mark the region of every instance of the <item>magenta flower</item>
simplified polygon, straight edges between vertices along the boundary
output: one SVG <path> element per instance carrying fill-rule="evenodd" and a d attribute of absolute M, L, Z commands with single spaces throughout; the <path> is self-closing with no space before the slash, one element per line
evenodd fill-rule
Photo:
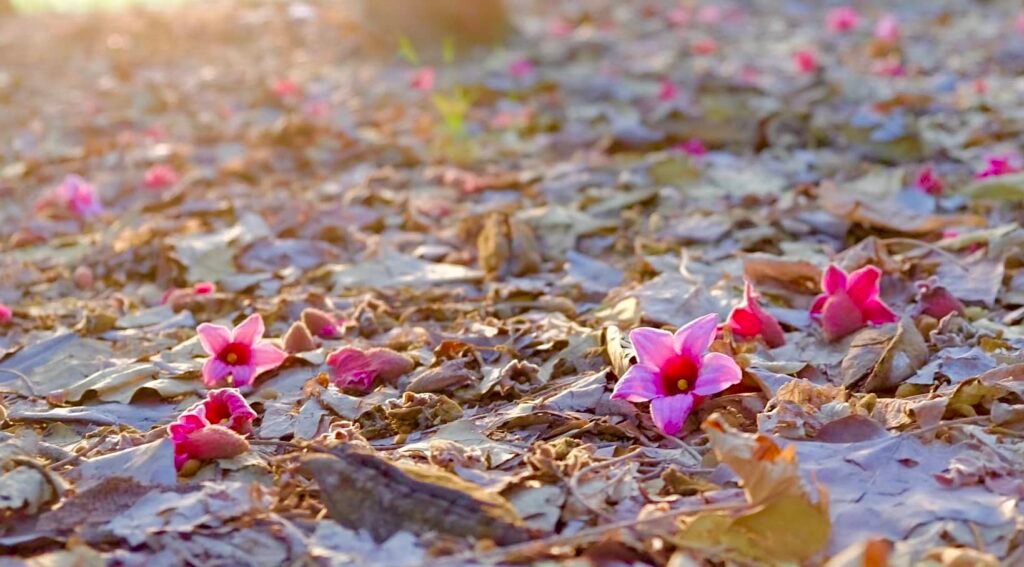
<path fill-rule="evenodd" d="M 12 309 L 8 306 L 0 302 L 0 326 L 9 323 L 13 318 L 13 313 Z"/>
<path fill-rule="evenodd" d="M 60 186 L 42 197 L 36 205 L 36 210 L 45 210 L 54 207 L 66 212 L 76 218 L 84 220 L 103 212 L 96 188 L 78 175 L 67 175 Z"/>
<path fill-rule="evenodd" d="M 216 284 L 208 281 L 199 282 L 193 285 L 193 292 L 198 295 L 205 295 L 215 293 L 217 289 Z"/>
<path fill-rule="evenodd" d="M 209 387 L 215 387 L 231 376 L 231 384 L 239 388 L 251 384 L 254 378 L 265 371 L 278 367 L 286 357 L 286 353 L 269 342 L 262 340 L 265 328 L 262 316 L 258 313 L 250 316 L 232 330 L 222 326 L 206 323 L 199 325 L 197 329 L 200 341 L 205 351 L 211 355 L 202 368 L 203 382 Z"/>
<path fill-rule="evenodd" d="M 895 15 L 888 13 L 882 16 L 877 22 L 875 26 L 874 33 L 875 38 L 884 42 L 893 43 L 899 40 L 901 32 L 898 20 Z"/>
<path fill-rule="evenodd" d="M 368 390 L 377 378 L 388 381 L 395 380 L 411 370 L 414 365 L 412 360 L 394 351 L 383 348 L 373 348 L 365 351 L 352 347 L 344 347 L 329 355 L 326 361 L 335 384 L 340 388 L 353 388 L 364 391 Z"/>
<path fill-rule="evenodd" d="M 841 33 L 850 31 L 858 27 L 860 23 L 860 14 L 856 9 L 850 6 L 841 6 L 829 10 L 826 16 L 826 26 L 829 31 L 833 33 Z"/>
<path fill-rule="evenodd" d="M 819 61 L 815 52 L 809 49 L 803 49 L 793 53 L 793 59 L 794 65 L 799 72 L 806 74 L 814 73 L 819 67 Z"/>
<path fill-rule="evenodd" d="M 174 168 L 168 165 L 162 164 L 151 166 L 145 173 L 143 183 L 146 188 L 153 189 L 163 189 L 177 184 L 179 177 Z"/>
<path fill-rule="evenodd" d="M 962 302 L 938 282 L 938 279 L 933 276 L 927 280 L 916 282 L 917 291 L 918 312 L 940 320 L 950 313 L 964 314 L 965 308 Z"/>
<path fill-rule="evenodd" d="M 289 79 L 279 79 L 273 83 L 271 90 L 278 98 L 291 98 L 298 97 L 301 93 L 301 88 L 299 84 Z"/>
<path fill-rule="evenodd" d="M 784 333 L 777 319 L 761 307 L 750 283 L 745 281 L 744 294 L 744 301 L 733 309 L 727 319 L 725 326 L 731 329 L 734 335 L 745 338 L 750 338 L 761 336 L 769 347 L 773 348 L 781 346 L 785 343 Z"/>
<path fill-rule="evenodd" d="M 658 98 L 661 102 L 668 102 L 674 100 L 678 95 L 678 89 L 674 83 L 667 79 L 663 79 L 660 84 Z"/>
<path fill-rule="evenodd" d="M 512 62 L 508 67 L 508 73 L 515 78 L 523 78 L 532 75 L 535 70 L 535 66 L 529 59 L 523 58 L 519 58 Z"/>
<path fill-rule="evenodd" d="M 174 448 L 174 461 L 176 469 L 180 472 L 189 460 L 200 461 L 233 457 L 248 451 L 249 445 L 244 436 L 252 431 L 252 422 L 257 415 L 242 396 L 237 389 L 221 389 L 208 392 L 207 399 L 199 402 L 183 412 L 168 428 Z"/>
<path fill-rule="evenodd" d="M 692 157 L 698 157 L 706 155 L 708 151 L 701 139 L 693 138 L 677 145 L 676 148 L 680 151 Z"/>
<path fill-rule="evenodd" d="M 898 321 L 898 316 L 879 298 L 881 270 L 874 266 L 867 266 L 848 274 L 835 265 L 830 265 L 825 271 L 822 278 L 823 293 L 816 298 L 810 310 L 812 317 L 820 321 L 826 339 L 830 341 L 837 340 L 869 324 L 876 325 Z"/>
<path fill-rule="evenodd" d="M 1002 156 L 992 156 L 988 158 L 986 167 L 974 177 L 978 179 L 1015 173 L 1022 171 L 1011 163 L 1011 156 Z"/>
<path fill-rule="evenodd" d="M 933 167 L 929 165 L 920 169 L 915 178 L 914 186 L 921 191 L 930 195 L 938 195 L 942 194 L 944 187 L 943 181 L 935 172 Z"/>
<path fill-rule="evenodd" d="M 700 55 L 708 55 L 716 53 L 718 50 L 718 43 L 713 39 L 707 38 L 705 39 L 699 39 L 691 44 L 690 49 L 693 54 Z"/>
<path fill-rule="evenodd" d="M 742 373 L 736 362 L 725 354 L 707 351 L 715 338 L 717 327 L 717 315 L 709 314 L 697 319 L 678 329 L 674 334 L 663 330 L 645 327 L 631 330 L 630 337 L 639 362 L 628 369 L 616 385 L 611 397 L 636 403 L 650 401 L 650 414 L 657 428 L 667 435 L 677 435 L 695 405 L 699 404 L 704 398 L 725 390 L 741 381 Z"/>
<path fill-rule="evenodd" d="M 415 72 L 410 81 L 410 86 L 414 89 L 425 92 L 433 91 L 435 85 L 436 75 L 435 69 L 432 67 L 423 67 Z"/>

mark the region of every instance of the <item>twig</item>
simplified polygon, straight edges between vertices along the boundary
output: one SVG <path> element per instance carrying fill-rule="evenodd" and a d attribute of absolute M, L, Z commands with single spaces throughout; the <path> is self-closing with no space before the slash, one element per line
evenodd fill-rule
<path fill-rule="evenodd" d="M 930 243 L 914 239 L 902 237 L 893 237 L 880 240 L 883 245 L 894 244 L 901 244 L 910 245 L 916 248 L 924 248 L 946 258 L 948 260 L 952 262 L 962 269 L 967 269 L 961 260 L 952 254 Z"/>

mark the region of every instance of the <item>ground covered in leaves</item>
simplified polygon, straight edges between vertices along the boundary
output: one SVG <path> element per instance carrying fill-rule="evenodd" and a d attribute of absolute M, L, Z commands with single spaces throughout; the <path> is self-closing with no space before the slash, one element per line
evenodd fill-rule
<path fill-rule="evenodd" d="M 461 565 L 479 562 L 547 562 L 566 565 L 665 564 L 991 565 L 1024 563 L 1020 498 L 1024 493 L 1024 230 L 1021 226 L 1024 22 L 1012 2 L 876 2 L 828 11 L 813 2 L 588 2 L 511 2 L 517 33 L 502 47 L 474 52 L 447 41 L 368 54 L 359 21 L 331 4 L 198 3 L 167 13 L 44 14 L 0 19 L 0 551 L 12 564 L 81 565 Z M 723 325 L 703 345 L 688 326 L 661 351 L 646 342 L 692 322 Z M 713 359 L 725 369 L 713 385 L 697 374 Z"/>

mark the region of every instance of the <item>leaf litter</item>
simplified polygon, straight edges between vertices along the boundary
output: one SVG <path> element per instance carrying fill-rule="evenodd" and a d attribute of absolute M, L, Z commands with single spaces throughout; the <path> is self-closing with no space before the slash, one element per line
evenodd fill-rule
<path fill-rule="evenodd" d="M 184 4 L 173 8 L 0 16 L 0 124 L 7 133 L 0 169 L 0 552 L 14 564 L 458 565 L 492 563 L 695 565 L 991 565 L 1020 563 L 1024 456 L 1022 178 L 1016 78 L 1024 45 L 1024 14 L 1012 2 L 858 3 L 857 7 L 736 2 L 506 2 L 440 2 L 429 11 L 383 0 L 352 8 L 326 2 Z"/>

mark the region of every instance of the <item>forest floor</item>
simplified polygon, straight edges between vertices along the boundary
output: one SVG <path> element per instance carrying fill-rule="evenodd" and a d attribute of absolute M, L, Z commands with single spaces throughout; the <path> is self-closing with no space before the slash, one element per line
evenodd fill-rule
<path fill-rule="evenodd" d="M 354 17 L 331 3 L 198 2 L 171 9 L 0 17 L 0 476 L 0 565 L 461 565 L 481 563 L 584 565 L 1024 565 L 1024 246 L 1020 201 L 1024 200 L 1024 14 L 1011 2 L 858 2 L 856 8 L 823 9 L 817 2 L 587 2 L 512 2 L 517 31 L 501 48 L 471 50 L 449 41 L 367 53 Z"/>

